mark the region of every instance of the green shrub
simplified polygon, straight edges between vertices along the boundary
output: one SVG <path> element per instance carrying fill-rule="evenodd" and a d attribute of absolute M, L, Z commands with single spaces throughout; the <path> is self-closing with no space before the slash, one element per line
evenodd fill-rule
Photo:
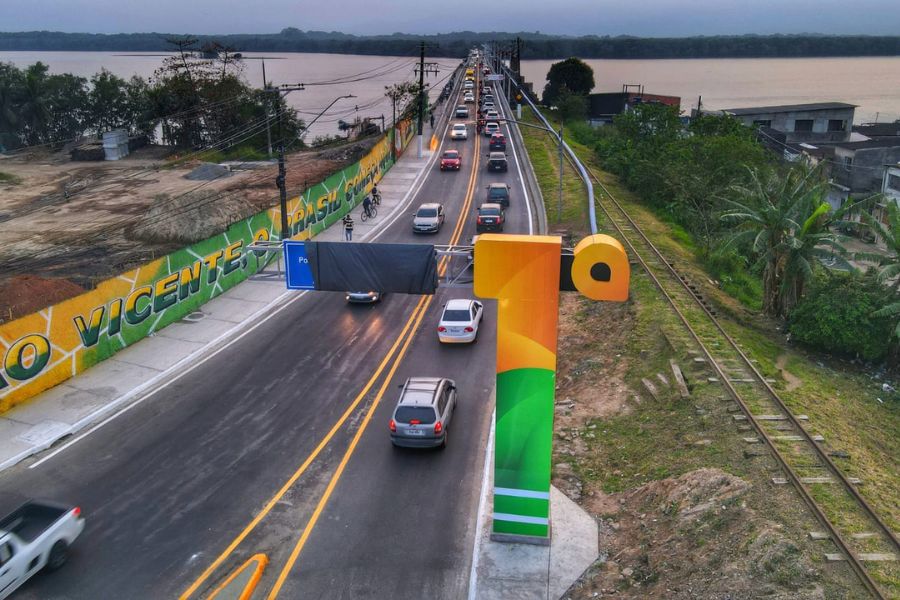
<path fill-rule="evenodd" d="M 4 172 L 0 172 L 0 183 L 3 183 L 13 185 L 20 183 L 21 179 L 12 174 Z"/>
<path fill-rule="evenodd" d="M 873 313 L 892 300 L 892 292 L 877 281 L 875 274 L 859 274 L 826 272 L 818 274 L 811 284 L 806 294 L 791 313 L 789 321 L 789 330 L 795 339 L 817 350 L 823 350 L 845 355 L 862 357 L 867 360 L 876 360 L 884 357 L 888 351 L 896 317 L 873 317 Z"/>
<path fill-rule="evenodd" d="M 750 272 L 746 259 L 734 248 L 725 249 L 719 248 L 710 253 L 705 262 L 706 270 L 721 284 L 721 288 L 744 305 L 754 310 L 762 310 L 762 283 L 756 275 Z"/>

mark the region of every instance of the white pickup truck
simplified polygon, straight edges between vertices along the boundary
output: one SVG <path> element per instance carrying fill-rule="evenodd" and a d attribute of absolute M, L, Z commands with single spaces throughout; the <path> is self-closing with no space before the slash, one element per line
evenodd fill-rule
<path fill-rule="evenodd" d="M 79 508 L 44 502 L 31 501 L 26 503 L 0 521 L 0 600 L 5 599 L 32 576 L 45 567 L 51 570 L 59 569 L 66 561 L 69 547 L 82 531 L 84 527 L 84 519 Z"/>

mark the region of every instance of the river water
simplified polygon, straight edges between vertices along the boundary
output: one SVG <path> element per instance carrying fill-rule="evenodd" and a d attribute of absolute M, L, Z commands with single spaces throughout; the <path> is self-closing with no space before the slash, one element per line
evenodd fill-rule
<path fill-rule="evenodd" d="M 900 118 L 900 57 L 862 57 L 858 58 L 615 60 L 593 59 L 587 61 L 595 71 L 596 91 L 620 91 L 623 84 L 644 84 L 645 92 L 681 96 L 683 110 L 689 110 L 702 95 L 704 108 L 714 109 L 812 102 L 839 101 L 857 104 L 855 122 L 891 121 Z M 384 86 L 414 78 L 415 57 L 365 56 L 336 54 L 273 53 L 261 54 L 245 54 L 244 75 L 251 84 L 261 86 L 263 61 L 269 81 L 275 84 L 350 81 L 314 86 L 287 95 L 290 104 L 301 111 L 301 117 L 309 121 L 338 95 L 354 94 L 357 98 L 341 100 L 311 129 L 309 137 L 337 132 L 337 121 L 369 116 L 391 118 L 391 104 L 384 96 Z M 0 60 L 23 66 L 39 61 L 46 63 L 54 73 L 68 72 L 88 77 L 104 67 L 117 75 L 127 78 L 136 74 L 149 78 L 164 58 L 159 53 L 64 52 L 0 52 Z M 522 72 L 538 93 L 542 89 L 551 60 L 522 61 Z M 440 74 L 428 76 L 436 94 L 459 61 L 450 58 L 437 59 Z"/>
<path fill-rule="evenodd" d="M 681 96 L 682 110 L 689 111 L 702 95 L 703 108 L 716 109 L 834 101 L 856 104 L 855 123 L 892 121 L 900 118 L 900 57 L 856 57 L 842 58 L 614 60 L 592 59 L 586 61 L 594 70 L 595 92 L 622 91 L 622 84 L 643 84 L 645 93 Z M 542 91 L 552 60 L 522 61 L 522 73 L 538 93 Z"/>
<path fill-rule="evenodd" d="M 392 104 L 384 95 L 385 87 L 401 81 L 412 81 L 415 76 L 416 57 L 366 56 L 335 54 L 274 53 L 259 54 L 244 54 L 243 75 L 251 85 L 263 87 L 263 64 L 267 80 L 274 85 L 303 83 L 310 84 L 305 90 L 287 94 L 288 103 L 300 111 L 300 117 L 309 123 L 338 96 L 351 94 L 357 97 L 340 100 L 310 128 L 306 138 L 309 142 L 316 136 L 338 133 L 337 120 L 352 121 L 358 116 L 379 118 L 384 115 L 388 125 L 392 117 Z M 39 61 L 47 64 L 51 73 L 70 73 L 87 78 L 104 68 L 126 80 L 135 74 L 148 79 L 162 63 L 164 55 L 156 53 L 62 52 L 0 52 L 0 62 L 10 62 L 21 68 Z M 438 74 L 428 73 L 426 79 L 434 98 L 460 61 L 449 59 L 437 59 Z"/>

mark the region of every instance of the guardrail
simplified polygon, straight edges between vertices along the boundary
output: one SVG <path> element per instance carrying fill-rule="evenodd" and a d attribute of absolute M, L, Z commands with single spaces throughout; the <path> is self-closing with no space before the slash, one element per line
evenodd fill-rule
<path fill-rule="evenodd" d="M 591 233 L 597 234 L 598 230 L 594 197 L 594 190 L 592 182 L 587 170 L 575 153 L 563 139 L 562 144 L 565 151 L 575 165 L 580 175 L 584 182 L 588 195 L 588 205 Z M 531 108 L 537 117 L 548 129 L 553 130 L 553 128 L 530 98 L 527 92 L 523 90 L 510 71 L 507 67 L 503 66 L 502 70 L 512 85 L 514 85 Z"/>

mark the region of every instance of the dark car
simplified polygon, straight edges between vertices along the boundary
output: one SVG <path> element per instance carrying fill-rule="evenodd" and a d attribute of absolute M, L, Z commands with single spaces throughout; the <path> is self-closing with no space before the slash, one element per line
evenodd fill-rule
<path fill-rule="evenodd" d="M 508 207 L 510 203 L 510 187 L 505 183 L 492 183 L 487 186 L 488 193 L 487 194 L 487 203 L 496 203 L 500 204 L 504 207 Z"/>
<path fill-rule="evenodd" d="M 488 159 L 487 170 L 493 172 L 507 172 L 508 166 L 506 155 L 502 152 L 490 152 Z"/>
<path fill-rule="evenodd" d="M 505 151 L 507 143 L 505 136 L 501 133 L 496 133 L 491 136 L 489 143 L 489 151 Z"/>
<path fill-rule="evenodd" d="M 442 155 L 440 163 L 440 170 L 460 170 L 461 166 L 461 156 L 459 150 L 447 150 Z"/>
<path fill-rule="evenodd" d="M 476 230 L 478 233 L 487 232 L 502 232 L 505 220 L 505 215 L 502 206 L 498 203 L 484 203 L 478 209 L 478 213 L 476 221 Z"/>

